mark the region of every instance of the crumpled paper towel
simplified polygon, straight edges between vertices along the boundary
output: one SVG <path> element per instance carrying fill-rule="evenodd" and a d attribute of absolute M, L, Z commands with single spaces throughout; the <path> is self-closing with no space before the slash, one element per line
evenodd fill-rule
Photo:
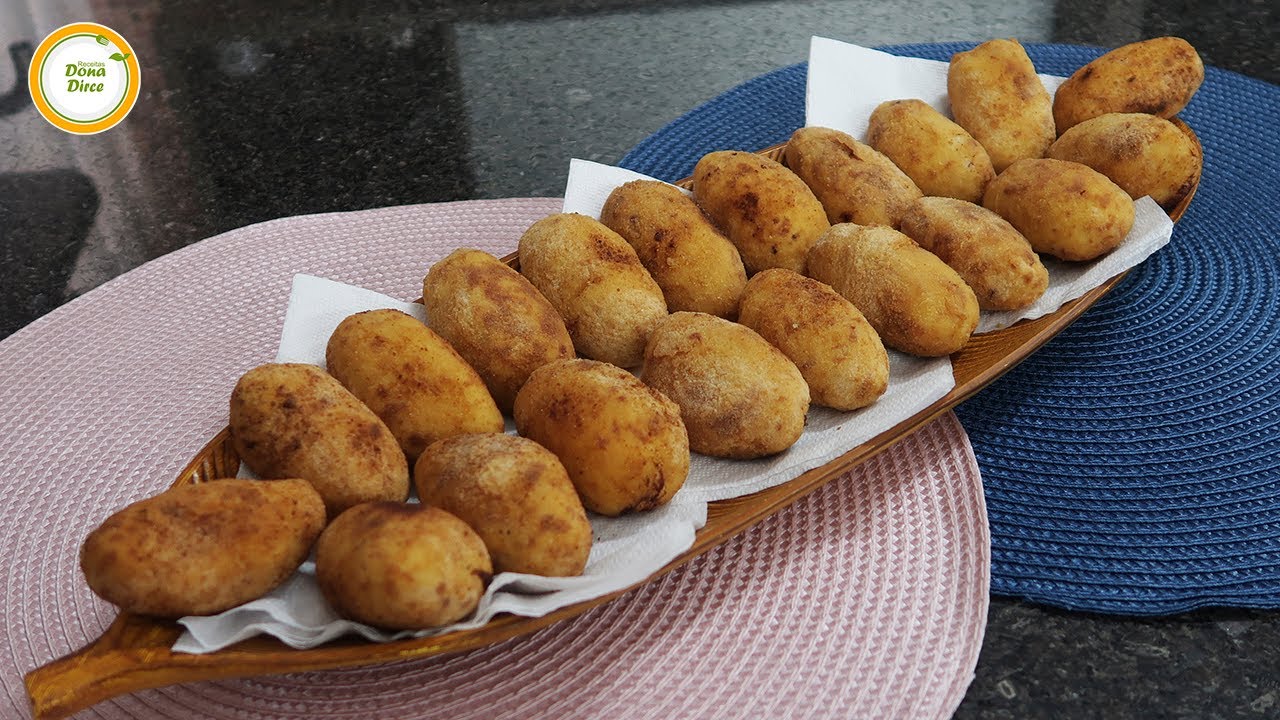
<path fill-rule="evenodd" d="M 947 87 L 948 62 L 896 56 L 884 52 L 814 35 L 811 40 L 806 87 L 806 126 L 819 126 L 841 130 L 864 142 L 871 114 L 881 102 L 900 99 L 920 99 L 950 117 Z M 1065 78 L 1041 74 L 1040 78 L 1051 96 Z"/>
<path fill-rule="evenodd" d="M 493 578 L 475 614 L 448 627 L 416 632 L 388 632 L 340 618 L 326 603 L 314 579 L 314 563 L 306 562 L 292 578 L 267 596 L 214 616 L 186 617 L 178 621 L 187 629 L 172 648 L 177 652 L 208 653 L 257 634 L 271 634 L 292 647 L 309 648 L 347 634 L 357 634 L 370 640 L 384 641 L 479 627 L 500 612 L 537 617 L 573 603 L 611 593 L 644 580 L 692 545 L 696 530 L 705 525 L 708 501 L 739 496 L 782 483 L 842 454 L 944 395 L 953 385 L 949 362 L 894 356 L 890 373 L 894 390 L 870 408 L 849 414 L 818 408 L 811 411 L 804 435 L 790 450 L 774 457 L 752 461 L 734 461 L 694 455 L 687 483 L 669 505 L 649 512 L 612 519 L 592 514 L 593 545 L 583 577 L 553 578 L 505 572 Z M 294 280 L 276 361 L 325 365 L 325 347 L 335 327 L 349 314 L 377 308 L 395 308 L 425 320 L 425 309 L 419 304 L 402 302 L 375 292 L 308 275 L 296 275 Z"/>
<path fill-rule="evenodd" d="M 358 634 L 370 640 L 383 641 L 479 627 L 500 612 L 537 617 L 570 604 L 620 590 L 643 580 L 692 545 L 696 530 L 706 523 L 706 501 L 691 494 L 679 493 L 671 503 L 654 511 L 614 518 L 591 515 L 593 544 L 583 576 L 571 578 L 552 578 L 516 573 L 500 573 L 493 578 L 476 612 L 461 622 L 445 627 L 420 632 L 389 632 L 340 618 L 323 598 L 316 583 L 313 563 L 308 561 L 285 584 L 263 597 L 214 616 L 186 617 L 178 621 L 187 629 L 172 648 L 177 652 L 198 653 L 211 652 L 257 634 L 269 634 L 296 648 L 310 648 L 346 634 Z M 325 349 L 330 335 L 343 318 L 360 311 L 382 308 L 395 308 L 425 320 L 425 310 L 421 304 L 406 303 L 369 290 L 311 276 L 297 275 L 294 280 L 276 361 L 325 365 Z"/>
<path fill-rule="evenodd" d="M 948 358 L 919 358 L 890 350 L 890 380 L 887 392 L 872 406 L 854 412 L 841 412 L 815 406 L 811 407 L 802 437 L 788 450 L 778 455 L 754 460 L 725 460 L 694 454 L 689 477 L 680 495 L 710 501 L 737 497 L 781 484 L 810 469 L 821 466 L 920 411 L 947 393 L 955 385 Z M 638 172 L 574 158 L 570 163 L 563 212 L 575 212 L 598 219 L 605 200 L 615 188 L 632 180 L 655 180 Z"/>
<path fill-rule="evenodd" d="M 576 213 L 588 216 L 598 220 L 606 200 L 614 189 L 628 182 L 636 180 L 654 180 L 654 178 L 632 170 L 581 159 L 573 158 L 570 163 L 562 212 Z M 690 191 L 676 187 L 687 196 L 691 195 Z"/>
<path fill-rule="evenodd" d="M 1174 223 L 1151 197 L 1144 197 L 1135 202 L 1135 221 L 1127 236 L 1118 247 L 1098 260 L 1085 263 L 1061 261 L 1047 256 L 1040 256 L 1049 274 L 1049 285 L 1044 294 L 1033 304 L 1025 308 L 1009 311 L 982 311 L 976 333 L 984 333 L 1008 327 L 1023 319 L 1035 319 L 1054 312 L 1064 304 L 1081 296 L 1113 277 L 1137 266 L 1170 241 Z"/>
<path fill-rule="evenodd" d="M 881 102 L 899 99 L 921 99 L 945 115 L 950 116 L 947 88 L 948 63 L 916 58 L 906 58 L 835 40 L 814 36 L 811 41 L 806 90 L 806 126 L 828 127 L 843 131 L 865 143 L 870 115 Z M 983 312 L 976 333 L 982 333 L 1007 327 L 1022 319 L 1034 319 L 1053 312 L 1114 276 L 1134 267 L 1170 241 L 1173 224 L 1165 212 L 1148 196 L 1137 201 L 1134 225 L 1120 246 L 1103 258 L 1089 263 L 1073 263 L 1044 258 L 1050 281 L 1048 291 L 1029 308 L 1004 312 Z M 1039 75 L 1047 90 L 1053 95 L 1066 78 L 1049 75 Z"/>

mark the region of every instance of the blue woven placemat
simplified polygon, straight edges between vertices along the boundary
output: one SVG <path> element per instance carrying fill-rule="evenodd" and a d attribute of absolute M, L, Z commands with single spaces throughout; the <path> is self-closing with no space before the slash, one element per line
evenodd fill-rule
<path fill-rule="evenodd" d="M 1044 348 L 958 409 L 982 469 L 992 536 L 992 591 L 1072 609 L 1135 615 L 1169 614 L 1206 605 L 1280 608 L 1280 190 L 1280 87 L 1210 67 L 1203 87 L 1181 116 L 1198 132 L 1205 154 L 1204 176 L 1189 211 L 1177 226 L 1171 244 L 1132 272 L 1115 290 Z M 674 121 L 624 156 L 621 165 L 670 181 L 688 176 L 700 155 L 718 149 L 754 150 L 785 140 L 803 121 L 805 66 L 797 64 L 751 80 Z M 1073 46 L 1031 45 L 1027 49 L 1040 72 L 1068 75 L 1103 51 Z M 890 47 L 893 53 L 943 60 L 973 44 L 933 44 Z"/>

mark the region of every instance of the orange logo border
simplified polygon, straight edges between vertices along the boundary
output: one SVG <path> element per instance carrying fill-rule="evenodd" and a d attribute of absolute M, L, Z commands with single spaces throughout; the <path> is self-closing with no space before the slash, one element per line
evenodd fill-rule
<path fill-rule="evenodd" d="M 87 135 L 99 133 L 113 127 L 125 118 L 132 109 L 139 95 L 141 75 L 136 55 L 127 41 L 113 29 L 96 23 L 80 22 L 62 26 L 48 35 L 37 48 L 28 71 L 29 92 L 40 115 L 54 126 L 69 133 Z M 46 57 L 53 47 L 67 37 L 86 33 L 105 36 L 118 48 L 129 55 L 124 61 L 130 76 L 130 84 L 120 105 L 108 117 L 89 123 L 84 123 L 68 120 L 57 113 L 46 100 L 40 80 L 40 69 Z"/>

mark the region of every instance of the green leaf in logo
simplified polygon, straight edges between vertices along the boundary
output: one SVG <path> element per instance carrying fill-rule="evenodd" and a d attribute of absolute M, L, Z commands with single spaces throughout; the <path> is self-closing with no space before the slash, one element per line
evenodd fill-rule
<path fill-rule="evenodd" d="M 123 55 L 117 52 L 110 55 L 110 59 L 120 61 L 124 61 L 131 55 L 127 54 Z"/>

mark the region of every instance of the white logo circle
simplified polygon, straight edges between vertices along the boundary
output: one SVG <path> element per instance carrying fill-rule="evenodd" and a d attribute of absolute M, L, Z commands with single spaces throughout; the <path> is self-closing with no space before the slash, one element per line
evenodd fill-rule
<path fill-rule="evenodd" d="M 139 97 L 140 66 L 128 42 L 111 28 L 95 23 L 81 22 L 66 25 L 50 33 L 37 47 L 28 70 L 28 79 L 32 100 L 41 116 L 58 128 L 74 134 L 94 134 L 111 128 L 127 116 Z"/>
<path fill-rule="evenodd" d="M 111 54 L 120 52 L 109 44 L 104 46 L 91 34 L 77 34 L 63 40 L 53 47 L 44 60 L 40 73 L 42 87 L 48 100 L 58 114 L 74 122 L 93 122 L 109 116 L 124 100 L 129 84 L 129 74 L 123 62 L 111 58 Z"/>

